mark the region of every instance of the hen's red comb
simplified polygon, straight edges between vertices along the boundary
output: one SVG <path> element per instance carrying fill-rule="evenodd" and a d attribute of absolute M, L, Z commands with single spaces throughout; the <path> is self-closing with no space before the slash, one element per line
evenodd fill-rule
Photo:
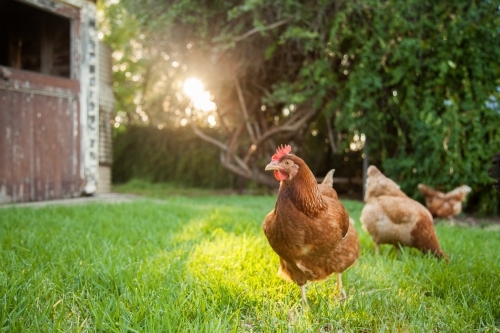
<path fill-rule="evenodd" d="M 277 148 L 276 152 L 272 157 L 272 161 L 278 161 L 284 156 L 290 153 L 291 151 L 292 150 L 290 145 L 286 145 L 286 146 L 281 145 L 281 146 Z"/>

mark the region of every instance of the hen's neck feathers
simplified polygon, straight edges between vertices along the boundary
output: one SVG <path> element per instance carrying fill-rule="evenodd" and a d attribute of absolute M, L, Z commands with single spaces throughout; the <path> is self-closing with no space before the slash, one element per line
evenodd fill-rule
<path fill-rule="evenodd" d="M 295 207 L 310 217 L 314 217 L 321 211 L 327 208 L 327 205 L 321 194 L 316 180 L 313 174 L 304 161 L 295 156 L 291 159 L 300 166 L 296 175 L 290 180 L 281 181 L 278 197 L 276 204 L 276 208 L 279 209 L 280 205 L 286 205 L 290 200 L 294 205 Z"/>

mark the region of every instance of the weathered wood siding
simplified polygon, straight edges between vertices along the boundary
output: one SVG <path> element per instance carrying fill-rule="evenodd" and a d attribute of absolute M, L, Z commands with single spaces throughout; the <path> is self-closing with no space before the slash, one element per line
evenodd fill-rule
<path fill-rule="evenodd" d="M 114 116 L 114 106 L 115 104 L 112 83 L 113 83 L 111 66 L 111 49 L 104 43 L 100 42 L 99 45 L 99 177 L 97 191 L 99 193 L 106 193 L 111 191 L 111 175 L 112 153 L 112 133 L 111 120 Z"/>
<path fill-rule="evenodd" d="M 99 168 L 99 180 L 97 189 L 97 193 L 107 193 L 111 192 L 111 166 L 104 165 L 100 165 Z"/>
<path fill-rule="evenodd" d="M 99 165 L 106 165 L 110 166 L 112 163 L 112 132 L 111 121 L 114 117 L 114 106 L 115 104 L 112 83 L 113 83 L 111 67 L 111 51 L 108 45 L 101 42 L 99 46 L 99 115 L 100 119 L 99 124 Z"/>

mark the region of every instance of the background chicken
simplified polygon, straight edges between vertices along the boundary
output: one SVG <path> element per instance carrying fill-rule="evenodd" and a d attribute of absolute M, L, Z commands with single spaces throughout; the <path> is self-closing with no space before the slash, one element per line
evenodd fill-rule
<path fill-rule="evenodd" d="M 371 236 L 375 244 L 376 253 L 379 253 L 379 244 L 391 244 L 397 246 L 400 244 L 406 246 L 414 247 L 425 253 L 429 252 L 439 258 L 446 257 L 440 248 L 433 224 L 433 220 L 429 211 L 421 204 L 404 194 L 396 183 L 382 174 L 374 165 L 368 167 L 367 174 L 365 198 L 365 205 L 361 213 L 361 220 L 363 227 Z"/>
<path fill-rule="evenodd" d="M 270 163 L 266 166 L 265 170 L 273 170 L 275 177 L 281 183 L 275 207 L 265 218 L 262 228 L 272 248 L 280 256 L 280 267 L 278 273 L 282 278 L 295 282 L 301 287 L 302 299 L 307 306 L 305 285 L 307 281 L 315 281 L 325 279 L 333 273 L 337 274 L 337 290 L 344 299 L 345 293 L 342 287 L 341 273 L 353 264 L 359 255 L 359 243 L 356 230 L 350 221 L 347 211 L 338 199 L 337 193 L 333 188 L 333 170 L 329 172 L 321 184 L 318 184 L 310 169 L 302 159 L 290 153 L 291 146 L 278 148 Z"/>
<path fill-rule="evenodd" d="M 471 192 L 471 188 L 466 185 L 461 186 L 447 193 L 444 193 L 431 188 L 423 184 L 419 184 L 418 187 L 419 191 L 424 195 L 427 207 L 431 214 L 436 217 L 451 219 L 461 213 L 462 209 L 462 202 L 465 201 L 467 194 Z"/>

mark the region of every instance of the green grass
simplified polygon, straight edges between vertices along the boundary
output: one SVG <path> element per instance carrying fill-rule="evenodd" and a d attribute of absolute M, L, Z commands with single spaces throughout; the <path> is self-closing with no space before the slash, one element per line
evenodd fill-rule
<path fill-rule="evenodd" d="M 139 179 L 134 179 L 124 184 L 114 185 L 113 187 L 113 191 L 119 193 L 131 193 L 156 198 L 164 198 L 170 196 L 177 196 L 198 197 L 203 196 L 226 195 L 235 194 L 237 191 L 233 189 L 215 189 L 184 187 L 175 183 L 152 183 Z M 245 191 L 246 194 L 259 195 L 268 195 L 272 192 L 267 188 L 254 184 L 256 183 L 248 182 Z"/>
<path fill-rule="evenodd" d="M 139 195 L 143 195 L 158 198 L 163 198 L 167 196 L 180 196 L 178 195 L 187 196 L 211 196 L 215 191 L 208 189 L 203 189 L 185 188 L 173 183 L 151 183 L 137 178 L 126 183 L 117 185 L 113 185 L 113 191 L 119 193 L 133 193 Z"/>
<path fill-rule="evenodd" d="M 369 236 L 360 228 L 359 219 L 362 203 L 344 200 L 360 234 L 361 258 L 343 276 L 349 299 L 342 303 L 332 299 L 335 278 L 308 287 L 309 311 L 302 311 L 299 287 L 277 278 L 278 258 L 271 249 L 260 229 L 263 218 L 274 206 L 275 196 L 211 196 L 193 197 L 173 196 L 161 201 L 149 199 L 125 204 L 94 204 L 86 206 L 0 209 L 0 332 L 328 332 L 500 332 L 500 233 L 497 229 L 467 228 L 438 224 L 437 230 L 442 247 L 452 257 L 449 265 L 412 250 L 404 250 L 400 256 L 389 246 L 382 246 L 380 256 L 376 256 Z"/>

